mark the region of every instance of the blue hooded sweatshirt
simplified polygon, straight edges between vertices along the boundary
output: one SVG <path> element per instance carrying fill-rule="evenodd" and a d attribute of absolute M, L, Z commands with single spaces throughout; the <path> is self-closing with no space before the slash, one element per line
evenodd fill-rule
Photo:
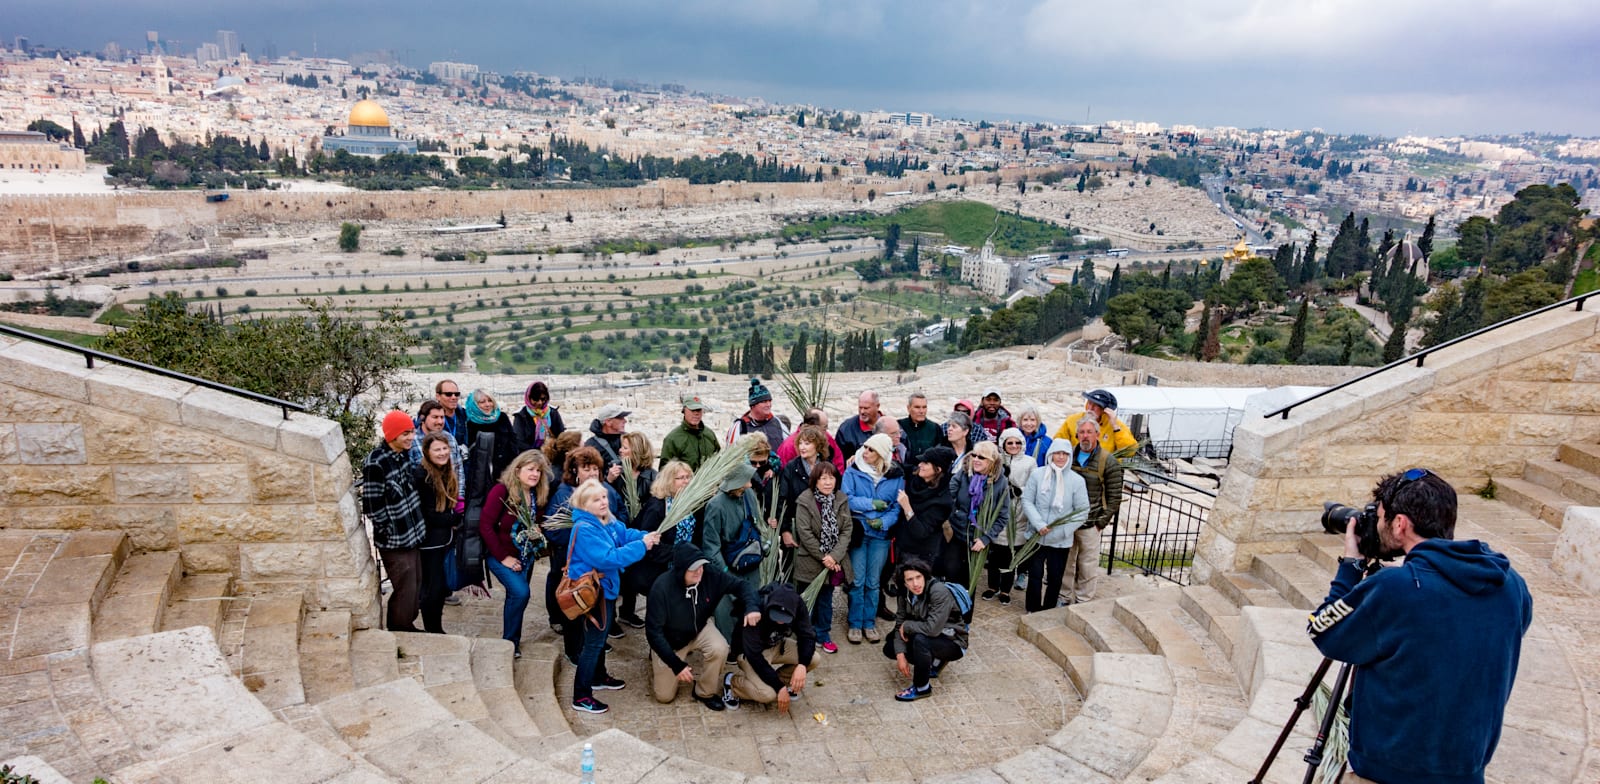
<path fill-rule="evenodd" d="M 1402 566 L 1384 569 L 1363 581 L 1359 565 L 1341 564 L 1323 605 L 1311 616 L 1308 629 L 1318 649 L 1329 658 L 1355 665 L 1351 689 L 1352 709 L 1349 761 L 1353 772 L 1376 781 L 1415 784 L 1480 784 L 1500 736 L 1505 706 L 1512 690 L 1520 655 L 1520 643 L 1532 620 L 1532 600 L 1525 584 L 1504 556 L 1476 540 L 1427 539 L 1411 548 Z"/>

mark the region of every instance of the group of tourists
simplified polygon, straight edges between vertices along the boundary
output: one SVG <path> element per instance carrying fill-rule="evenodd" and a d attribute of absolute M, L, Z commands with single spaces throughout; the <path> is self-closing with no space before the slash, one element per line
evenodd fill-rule
<path fill-rule="evenodd" d="M 708 427 L 700 398 L 681 399 L 682 420 L 660 443 L 627 428 L 630 411 L 615 403 L 600 408 L 584 433 L 567 429 L 545 383 L 529 384 L 520 409 L 509 415 L 488 390 L 474 390 L 463 399 L 458 384 L 442 380 L 414 415 L 392 410 L 381 420 L 382 440 L 363 463 L 362 500 L 391 589 L 385 618 L 390 630 L 442 632 L 442 609 L 455 591 L 480 589 L 490 576 L 505 589 L 503 634 L 519 655 L 534 562 L 550 558 L 543 592 L 545 612 L 575 670 L 572 707 L 593 714 L 607 711 L 595 692 L 625 687 L 605 666 L 610 639 L 643 628 L 650 652 L 653 697 L 673 701 L 682 684 L 707 708 L 722 711 L 752 700 L 786 711 L 823 654 L 835 654 L 835 590 L 845 594 L 844 640 L 878 645 L 909 683 L 895 698 L 908 702 L 932 695 L 931 678 L 966 653 L 973 595 L 982 579 L 981 598 L 1009 606 L 1018 591 L 1028 613 L 1094 597 L 1101 530 L 1115 520 L 1122 496 L 1122 470 L 1115 453 L 1134 444 L 1107 390 L 1086 392 L 1084 408 L 1050 435 L 1035 406 L 1008 410 L 996 388 L 955 404 L 940 423 L 931 416 L 926 395 L 912 394 L 900 419 L 883 413 L 877 392 L 861 392 L 855 413 L 832 431 L 821 408 L 803 412 L 797 427 L 773 412 L 771 391 L 752 378 L 745 412 L 721 435 Z M 673 504 L 703 466 L 737 441 L 750 460 L 718 465 L 716 490 L 674 513 Z M 594 606 L 569 619 L 557 591 L 591 574 L 599 579 Z"/>

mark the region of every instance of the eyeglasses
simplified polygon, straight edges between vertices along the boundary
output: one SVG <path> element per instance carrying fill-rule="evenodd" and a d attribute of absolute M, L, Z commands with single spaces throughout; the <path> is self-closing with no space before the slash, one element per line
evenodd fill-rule
<path fill-rule="evenodd" d="M 447 397 L 460 397 L 461 394 L 458 390 L 454 392 L 444 392 L 438 393 L 442 396 Z"/>
<path fill-rule="evenodd" d="M 1408 483 L 1416 481 L 1431 475 L 1429 470 L 1424 468 L 1412 468 L 1403 473 L 1401 477 L 1401 481 L 1395 486 L 1398 487 Z"/>

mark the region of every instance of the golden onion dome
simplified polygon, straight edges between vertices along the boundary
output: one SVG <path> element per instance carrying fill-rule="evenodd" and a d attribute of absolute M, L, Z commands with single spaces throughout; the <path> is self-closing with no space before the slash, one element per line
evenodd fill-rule
<path fill-rule="evenodd" d="M 348 119 L 348 125 L 352 126 L 375 127 L 390 127 L 390 122 L 386 113 L 377 102 L 369 99 L 359 101 L 353 106 Z"/>

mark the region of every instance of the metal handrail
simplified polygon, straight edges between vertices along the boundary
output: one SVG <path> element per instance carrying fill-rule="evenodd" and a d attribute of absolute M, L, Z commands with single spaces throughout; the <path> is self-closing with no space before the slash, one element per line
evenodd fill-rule
<path fill-rule="evenodd" d="M 1189 565 L 1175 562 L 1192 561 L 1200 533 L 1206 522 L 1208 506 L 1163 489 L 1163 485 L 1171 484 L 1213 499 L 1217 494 L 1160 472 L 1124 465 L 1124 476 L 1130 471 L 1138 475 L 1145 490 L 1135 494 L 1124 491 L 1122 504 L 1107 531 L 1108 540 L 1104 554 L 1107 574 L 1111 574 L 1119 563 L 1138 569 L 1145 574 L 1180 584 L 1187 584 Z M 1122 534 L 1124 507 L 1141 507 L 1163 509 L 1173 513 L 1153 522 L 1161 531 Z M 1140 556 L 1131 557 L 1119 553 L 1119 544 L 1129 543 L 1146 545 Z M 1174 528 L 1168 524 L 1175 518 L 1181 518 L 1192 523 Z M 1166 501 L 1156 501 L 1157 496 L 1164 497 Z"/>
<path fill-rule="evenodd" d="M 59 349 L 79 354 L 85 358 L 87 367 L 92 369 L 96 359 L 141 370 L 278 407 L 282 410 L 284 419 L 288 419 L 291 412 L 307 412 L 307 407 L 301 404 L 241 389 L 217 382 L 73 344 L 0 323 L 0 333 L 44 344 Z"/>
<path fill-rule="evenodd" d="M 1540 314 L 1574 304 L 1576 311 L 1582 311 L 1585 300 L 1600 294 L 1600 290 L 1596 290 L 1538 308 L 1441 343 L 1385 365 L 1273 411 L 1264 414 L 1263 419 L 1281 415 L 1286 421 L 1290 411 L 1294 408 L 1377 375 L 1386 371 L 1415 361 L 1417 367 L 1423 367 L 1425 359 L 1430 354 L 1492 331 Z"/>

